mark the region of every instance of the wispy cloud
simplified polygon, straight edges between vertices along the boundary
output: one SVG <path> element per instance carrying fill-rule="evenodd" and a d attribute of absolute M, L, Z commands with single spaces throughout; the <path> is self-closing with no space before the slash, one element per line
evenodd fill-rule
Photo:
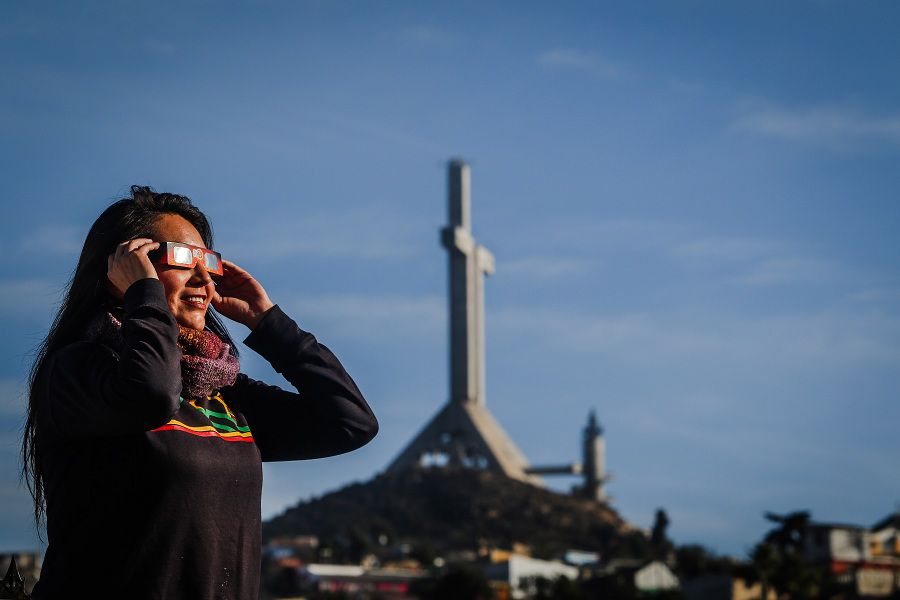
<path fill-rule="evenodd" d="M 736 283 L 752 286 L 761 286 L 814 283 L 823 282 L 836 279 L 840 272 L 840 267 L 831 261 L 814 258 L 788 256 L 764 259 L 751 266 L 747 271 L 733 278 Z"/>
<path fill-rule="evenodd" d="M 166 56 L 171 56 L 175 55 L 178 47 L 177 43 L 173 41 L 162 39 L 151 38 L 142 40 L 141 45 L 151 53 Z"/>
<path fill-rule="evenodd" d="M 579 258 L 543 256 L 534 256 L 510 260 L 502 265 L 503 273 L 516 277 L 526 277 L 535 281 L 549 282 L 584 273 L 592 267 L 593 261 Z"/>
<path fill-rule="evenodd" d="M 810 366 L 862 364 L 874 362 L 900 365 L 900 319 L 884 315 L 862 315 L 827 312 L 751 318 L 725 316 L 714 319 L 702 316 L 687 320 L 675 320 L 664 314 L 649 313 L 629 314 L 607 317 L 567 310 L 510 307 L 490 312 L 491 331 L 508 337 L 531 331 L 539 323 L 544 338 L 555 346 L 571 350 L 594 352 L 648 365 L 681 363 L 699 365 L 712 371 L 715 364 L 745 364 L 757 372 L 765 372 L 764 364 L 775 370 L 794 368 L 802 371 Z"/>
<path fill-rule="evenodd" d="M 607 78 L 613 78 L 623 75 L 624 71 L 621 67 L 597 53 L 571 48 L 555 48 L 542 53 L 536 58 L 537 65 L 543 68 L 555 70 L 581 71 Z"/>
<path fill-rule="evenodd" d="M 674 255 L 685 259 L 694 260 L 751 260 L 777 253 L 784 252 L 784 244 L 775 241 L 743 237 L 704 237 L 706 238 L 693 239 L 676 245 L 671 249 Z"/>
<path fill-rule="evenodd" d="M 5 40 L 19 38 L 34 38 L 47 37 L 58 34 L 62 27 L 62 25 L 47 19 L 42 19 L 34 15 L 26 14 L 22 14 L 14 15 L 6 14 L 3 21 L 0 21 L 0 38 Z"/>
<path fill-rule="evenodd" d="M 627 250 L 636 250 L 658 252 L 683 243 L 693 234 L 695 228 L 681 223 L 654 220 L 622 219 L 590 220 L 559 219 L 551 222 L 544 221 L 527 223 L 521 226 L 524 233 L 524 227 L 533 227 L 518 238 L 531 247 L 533 239 L 542 239 L 547 246 L 571 252 L 586 251 L 594 253 L 600 248 L 613 248 L 618 251 Z"/>
<path fill-rule="evenodd" d="M 38 227 L 32 232 L 21 239 L 19 246 L 21 250 L 26 250 L 30 253 L 42 253 L 72 255 L 77 255 L 81 250 L 83 239 L 87 232 L 83 228 L 68 224 L 48 223 Z"/>
<path fill-rule="evenodd" d="M 880 142 L 900 145 L 900 115 L 876 116 L 863 114 L 857 111 L 828 107 L 819 107 L 796 110 L 773 107 L 765 107 L 748 110 L 733 123 L 733 128 L 738 131 L 801 142 L 823 145 L 838 148 L 854 147 L 862 143 Z"/>
<path fill-rule="evenodd" d="M 229 240 L 226 250 L 235 255 L 265 255 L 274 259 L 300 255 L 321 257 L 378 260 L 386 260 L 411 257 L 417 250 L 414 238 L 430 228 L 430 224 L 394 219 L 370 204 L 362 207 L 342 211 L 296 216 L 283 215 L 277 219 L 259 219 L 252 223 L 238 223 L 233 231 L 222 227 L 222 239 Z"/>
<path fill-rule="evenodd" d="M 522 235 L 521 240 L 539 236 L 546 244 L 558 251 L 575 255 L 589 252 L 593 255 L 615 255 L 622 257 L 630 254 L 663 260 L 680 268 L 709 271 L 712 280 L 743 286 L 766 286 L 816 283 L 850 279 L 851 269 L 836 260 L 817 256 L 801 245 L 790 241 L 746 236 L 706 235 L 700 227 L 675 222 L 614 219 L 594 222 L 559 221 L 539 224 L 540 230 Z M 531 269 L 548 279 L 587 271 L 598 263 L 580 258 L 524 257 L 513 262 L 513 274 L 526 274 Z M 497 270 L 510 268 L 504 263 Z"/>
<path fill-rule="evenodd" d="M 700 238 L 678 243 L 671 248 L 671 256 L 693 266 L 706 266 L 727 265 L 731 274 L 725 277 L 728 282 L 748 286 L 762 286 L 817 283 L 839 279 L 845 274 L 846 269 L 835 261 L 817 257 L 804 255 L 802 251 L 789 243 L 776 240 L 742 237 L 721 236 Z"/>
<path fill-rule="evenodd" d="M 326 322 L 328 330 L 335 334 L 350 337 L 378 338 L 387 335 L 399 338 L 403 336 L 422 337 L 431 337 L 445 333 L 447 316 L 447 299 L 439 296 L 418 296 L 346 294 L 342 295 L 301 296 L 282 302 L 290 314 L 303 314 L 308 318 Z"/>
<path fill-rule="evenodd" d="M 443 48 L 449 47 L 455 45 L 459 39 L 457 35 L 428 25 L 421 24 L 408 27 L 403 29 L 398 32 L 398 36 L 402 41 L 411 43 L 420 46 Z"/>
<path fill-rule="evenodd" d="M 62 290 L 59 284 L 40 279 L 25 279 L 0 281 L 0 311 L 9 316 L 35 316 L 44 317 L 51 316 L 51 307 L 62 300 Z"/>
<path fill-rule="evenodd" d="M 846 299 L 850 302 L 864 304 L 889 304 L 900 305 L 900 289 L 893 287 L 888 286 L 877 288 L 868 288 L 851 293 Z"/>
<path fill-rule="evenodd" d="M 19 380 L 14 378 L 0 378 L 0 417 L 23 416 L 26 407 L 25 388 Z"/>
<path fill-rule="evenodd" d="M 348 114 L 330 113 L 320 113 L 321 117 L 331 126 L 343 129 L 345 134 L 349 134 L 346 139 L 360 136 L 406 147 L 417 148 L 421 150 L 443 154 L 448 154 L 447 149 L 444 145 L 422 137 L 412 131 L 388 123 L 354 117 Z"/>

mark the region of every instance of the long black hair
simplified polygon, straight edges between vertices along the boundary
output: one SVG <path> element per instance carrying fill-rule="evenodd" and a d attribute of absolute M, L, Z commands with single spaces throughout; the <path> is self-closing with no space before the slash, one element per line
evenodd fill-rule
<path fill-rule="evenodd" d="M 41 455 L 41 433 L 36 420 L 38 401 L 37 384 L 48 356 L 56 350 L 80 339 L 86 323 L 100 310 L 115 308 L 121 301 L 111 295 L 106 286 L 108 266 L 107 258 L 121 242 L 143 237 L 151 238 L 157 221 L 164 214 L 180 215 L 195 227 L 207 248 L 213 249 L 212 228 L 205 215 L 185 196 L 168 193 L 157 193 L 147 186 L 131 186 L 131 196 L 117 200 L 105 209 L 89 230 L 74 274 L 65 288 L 63 300 L 46 337 L 37 347 L 28 382 L 28 409 L 21 447 L 22 476 L 34 501 L 34 517 L 39 534 L 41 522 L 46 510 L 46 502 Z M 238 351 L 225 326 L 210 305 L 206 315 L 206 327 L 231 346 L 231 354 L 238 356 Z"/>

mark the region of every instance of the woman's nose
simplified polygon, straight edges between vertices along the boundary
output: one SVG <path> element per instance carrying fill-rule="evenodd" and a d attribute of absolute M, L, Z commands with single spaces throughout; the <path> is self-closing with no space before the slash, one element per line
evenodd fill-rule
<path fill-rule="evenodd" d="M 198 261 L 193 270 L 194 275 L 198 277 L 200 281 L 202 281 L 203 285 L 207 285 L 212 282 L 212 278 L 209 272 L 205 267 L 202 261 Z"/>

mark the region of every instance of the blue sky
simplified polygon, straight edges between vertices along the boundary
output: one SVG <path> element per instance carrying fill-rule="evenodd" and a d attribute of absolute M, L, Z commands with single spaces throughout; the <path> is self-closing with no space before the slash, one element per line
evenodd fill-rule
<path fill-rule="evenodd" d="M 336 352 L 358 383 L 381 421 L 381 433 L 369 446 L 343 457 L 266 466 L 263 515 L 369 476 L 384 468 L 448 397 L 446 258 L 437 236 L 446 216 L 445 161 L 461 155 L 472 165 L 473 233 L 496 256 L 497 270 L 486 282 L 487 406 L 534 464 L 578 460 L 580 431 L 593 407 L 605 429 L 614 506 L 631 522 L 649 527 L 656 507 L 667 508 L 673 538 L 741 556 L 765 531 L 764 511 L 812 510 L 815 519 L 872 524 L 900 502 L 897 388 L 900 383 L 900 283 L 897 191 L 900 185 L 900 11 L 894 3 L 819 0 L 807 2 L 520 2 L 2 3 L 0 14 L 0 151 L 6 217 L 0 224 L 3 351 L 0 366 L 0 550 L 37 548 L 27 495 L 17 482 L 16 460 L 29 353 L 45 334 L 88 227 L 104 207 L 135 183 L 191 196 L 213 221 L 217 249 L 255 275 L 287 313 Z M 254 377 L 284 384 L 265 361 L 243 346 L 243 370 Z M 565 477 L 547 482 L 564 491 L 577 481 Z"/>

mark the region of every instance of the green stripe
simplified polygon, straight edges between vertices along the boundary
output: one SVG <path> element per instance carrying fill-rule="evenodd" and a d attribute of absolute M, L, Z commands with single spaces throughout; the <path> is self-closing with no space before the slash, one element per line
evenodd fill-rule
<path fill-rule="evenodd" d="M 218 423 L 210 419 L 209 423 L 218 429 L 226 431 L 236 431 L 229 426 L 222 424 Z M 229 422 L 233 424 L 237 431 L 244 432 L 249 432 L 250 430 L 249 426 L 241 426 L 232 420 L 229 419 Z"/>
<path fill-rule="evenodd" d="M 217 412 L 212 410 L 200 407 L 195 407 L 208 417 L 214 416 L 220 418 L 228 420 L 236 425 L 235 421 L 228 414 L 224 413 Z"/>
<path fill-rule="evenodd" d="M 227 420 L 229 423 L 233 424 L 237 431 L 244 432 L 249 432 L 250 430 L 249 426 L 241 426 L 227 414 L 214 411 L 197 406 L 193 407 L 202 413 L 210 419 L 210 423 L 216 428 L 225 431 L 235 431 L 235 429 L 212 421 L 210 417 L 215 417 Z"/>
<path fill-rule="evenodd" d="M 221 424 L 215 422 L 215 421 L 209 420 L 211 425 L 218 430 L 228 432 L 235 432 L 234 428 Z M 238 430 L 242 432 L 249 432 L 249 427 L 243 427 L 237 426 Z"/>

